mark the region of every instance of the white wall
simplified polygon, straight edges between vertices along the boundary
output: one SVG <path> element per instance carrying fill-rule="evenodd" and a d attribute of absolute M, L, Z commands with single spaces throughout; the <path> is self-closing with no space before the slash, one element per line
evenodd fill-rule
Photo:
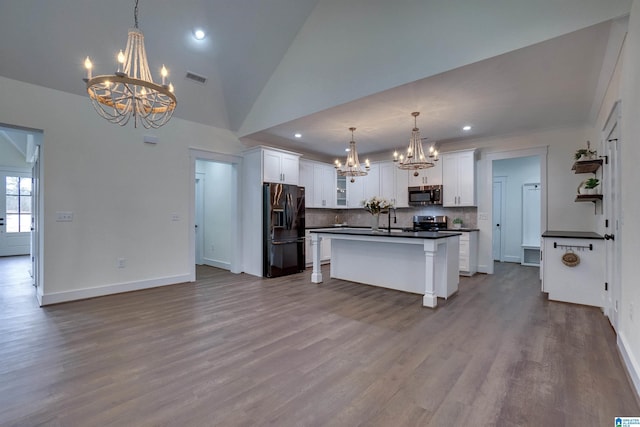
<path fill-rule="evenodd" d="M 204 211 L 202 229 L 204 245 L 203 252 L 203 260 L 204 264 L 226 269 L 230 269 L 232 229 L 231 225 L 232 217 L 231 213 L 232 201 L 231 193 L 232 185 L 232 168 L 230 164 L 197 160 L 196 165 L 197 171 L 203 174 L 204 185 L 203 198 Z"/>
<path fill-rule="evenodd" d="M 122 127 L 109 123 L 96 114 L 87 98 L 57 91 L 0 77 L 0 100 L 20 100 L 20 102 L 0 102 L 0 123 L 43 130 L 42 175 L 44 235 L 43 302 L 49 303 L 184 281 L 188 278 L 192 267 L 189 261 L 189 196 L 194 177 L 190 175 L 189 147 L 236 155 L 244 148 L 230 131 L 173 118 L 169 124 L 157 130 L 136 129 L 131 126 Z M 55 211 L 74 211 L 74 222 L 55 222 Z M 142 143 L 145 134 L 156 135 L 159 139 L 157 146 Z M 121 257 L 126 259 L 126 268 L 117 269 L 116 260 Z M 178 214 L 179 221 L 171 221 L 172 214 Z"/>
<path fill-rule="evenodd" d="M 522 201 L 522 193 L 523 185 L 527 183 L 540 183 L 540 160 L 536 157 L 523 157 L 517 158 L 498 160 L 493 161 L 493 177 L 506 176 L 506 212 L 503 213 L 503 218 L 502 231 L 505 235 L 504 256 L 504 260 L 510 262 L 521 262 L 521 257 L 522 253 L 521 249 L 523 232 L 522 227 L 523 210 Z"/>
<path fill-rule="evenodd" d="M 640 223 L 637 219 L 640 214 L 640 199 L 637 195 L 637 185 L 640 181 L 640 119 L 640 48 L 640 0 L 634 0 L 630 16 L 627 36 L 624 49 L 624 60 L 621 83 L 622 107 L 621 147 L 622 151 L 622 230 L 615 235 L 621 239 L 622 269 L 621 303 L 618 340 L 635 382 L 636 389 L 640 394 L 640 286 L 638 286 L 638 257 L 640 253 Z"/>

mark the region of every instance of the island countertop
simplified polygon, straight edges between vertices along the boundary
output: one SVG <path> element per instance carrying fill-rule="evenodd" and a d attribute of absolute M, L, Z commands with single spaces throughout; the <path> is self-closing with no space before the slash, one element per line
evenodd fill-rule
<path fill-rule="evenodd" d="M 546 230 L 542 235 L 543 238 L 570 238 L 589 239 L 593 239 L 604 240 L 604 237 L 594 232 L 572 231 L 564 231 Z"/>
<path fill-rule="evenodd" d="M 334 228 L 322 228 L 308 230 L 312 233 L 317 233 L 343 235 L 365 236 L 380 237 L 403 238 L 426 239 L 438 239 L 447 238 L 453 236 L 457 236 L 461 235 L 461 232 L 449 231 L 439 231 L 435 232 L 423 231 L 408 231 L 394 230 L 393 228 L 391 232 L 381 228 L 377 232 L 367 228 L 343 228 L 338 227 Z"/>

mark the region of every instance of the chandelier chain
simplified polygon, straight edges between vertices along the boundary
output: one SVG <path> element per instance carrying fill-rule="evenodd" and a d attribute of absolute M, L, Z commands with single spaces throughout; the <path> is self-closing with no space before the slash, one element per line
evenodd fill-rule
<path fill-rule="evenodd" d="M 135 26 L 133 26 L 137 29 L 139 28 L 138 25 L 138 6 L 139 0 L 137 0 L 135 1 L 134 12 L 134 20 Z"/>

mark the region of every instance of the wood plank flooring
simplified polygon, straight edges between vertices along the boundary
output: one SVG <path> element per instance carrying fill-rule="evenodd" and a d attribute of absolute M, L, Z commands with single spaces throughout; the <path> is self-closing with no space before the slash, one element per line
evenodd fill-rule
<path fill-rule="evenodd" d="M 601 312 L 595 308 L 547 301 L 540 291 L 537 268 L 496 263 L 496 274 L 461 278 L 459 293 L 433 310 L 420 307 L 421 296 L 330 279 L 319 285 L 310 284 L 310 272 L 267 280 L 199 266 L 197 282 L 38 308 L 29 282 L 14 272 L 29 266 L 19 259 L 0 259 L 0 426 L 423 426 L 460 425 L 479 426 L 612 426 L 614 416 L 640 416 L 640 407 L 629 384 L 615 346 L 615 335 Z"/>

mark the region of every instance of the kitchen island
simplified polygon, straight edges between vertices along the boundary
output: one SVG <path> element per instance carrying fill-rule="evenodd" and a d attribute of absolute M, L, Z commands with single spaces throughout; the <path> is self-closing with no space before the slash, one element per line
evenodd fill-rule
<path fill-rule="evenodd" d="M 423 306 L 434 308 L 437 304 L 437 297 L 446 298 L 457 292 L 459 279 L 459 239 L 461 232 L 420 232 L 393 230 L 389 232 L 385 230 L 373 231 L 368 229 L 346 228 L 310 230 L 312 242 L 313 258 L 313 271 L 311 277 L 312 283 L 321 283 L 323 279 L 320 267 L 320 244 L 323 238 L 331 239 L 331 253 L 330 276 L 334 278 L 388 288 L 423 295 Z"/>

